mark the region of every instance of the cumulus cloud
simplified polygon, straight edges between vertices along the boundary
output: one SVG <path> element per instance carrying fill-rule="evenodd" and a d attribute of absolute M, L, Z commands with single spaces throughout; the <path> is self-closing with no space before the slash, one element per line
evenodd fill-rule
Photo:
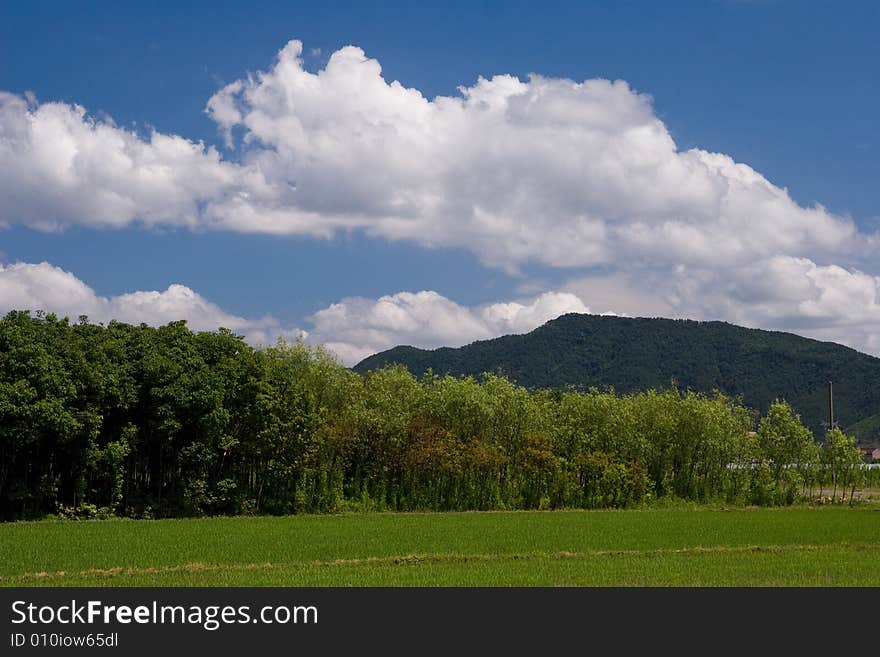
<path fill-rule="evenodd" d="M 774 256 L 748 267 L 724 269 L 680 265 L 669 269 L 641 269 L 637 273 L 582 277 L 571 281 L 562 288 L 574 293 L 598 313 L 613 308 L 618 314 L 727 321 L 741 326 L 788 331 L 807 337 L 841 343 L 867 353 L 880 356 L 880 277 L 857 268 L 818 264 L 806 257 Z"/>
<path fill-rule="evenodd" d="M 741 325 L 790 331 L 817 339 L 837 341 L 869 353 L 880 355 L 880 277 L 854 268 L 847 268 L 836 265 L 820 265 L 807 258 L 775 256 L 748 269 L 730 272 L 679 268 L 665 286 L 664 293 L 679 313 L 710 318 L 722 318 Z"/>
<path fill-rule="evenodd" d="M 473 307 L 462 306 L 434 291 L 414 292 L 402 292 L 377 299 L 348 298 L 319 311 L 312 316 L 311 339 L 322 342 L 346 363 L 353 364 L 372 354 L 400 344 L 431 348 L 445 346 L 460 346 L 477 340 L 491 338 L 506 334 L 527 332 L 567 312 L 588 313 L 589 309 L 576 295 L 563 292 L 547 292 L 525 302 L 502 302 Z"/>
<path fill-rule="evenodd" d="M 0 190 L 5 200 L 0 221 L 50 228 L 73 223 L 119 227 L 133 222 L 242 231 L 330 236 L 341 230 L 358 229 L 383 238 L 473 250 L 489 265 L 512 271 L 529 260 L 557 267 L 579 267 L 643 259 L 692 265 L 739 266 L 777 255 L 811 257 L 817 253 L 865 252 L 874 245 L 848 220 L 818 206 L 805 209 L 751 168 L 722 154 L 695 149 L 680 152 L 662 121 L 654 113 L 649 96 L 634 91 L 624 80 L 593 79 L 580 82 L 532 75 L 525 80 L 503 74 L 459 88 L 459 94 L 426 99 L 418 90 L 384 80 L 380 64 L 352 45 L 333 52 L 323 69 L 313 73 L 303 67 L 303 44 L 293 40 L 280 51 L 271 69 L 226 85 L 207 101 L 206 110 L 231 145 L 241 141 L 237 161 L 223 159 L 214 148 L 154 131 L 146 138 L 88 115 L 83 107 L 58 103 L 39 104 L 11 94 L 0 94 Z"/>
<path fill-rule="evenodd" d="M 204 205 L 224 195 L 239 174 L 238 166 L 223 162 L 217 151 L 176 136 L 152 132 L 147 140 L 110 122 L 90 118 L 83 107 L 61 103 L 38 104 L 32 100 L 0 91 L 0 198 L 0 221 L 4 224 L 22 224 L 45 230 L 76 224 L 104 227 L 121 227 L 136 221 L 148 225 L 162 224 L 196 226 L 204 221 Z"/>
<path fill-rule="evenodd" d="M 579 82 L 532 75 L 526 81 L 504 74 L 459 89 L 459 96 L 426 99 L 419 91 L 382 78 L 380 64 L 353 45 L 334 52 L 324 69 L 312 74 L 302 66 L 302 43 L 293 40 L 280 52 L 272 70 L 227 85 L 210 99 L 206 110 L 227 135 L 240 129 L 248 163 L 274 185 L 291 184 L 283 212 L 319 215 L 327 226 L 360 227 L 375 236 L 474 250 L 487 264 L 511 270 L 530 260 L 558 267 L 586 266 L 638 259 L 696 265 L 738 266 L 778 254 L 803 256 L 866 249 L 853 223 L 820 207 L 804 208 L 754 170 L 722 154 L 695 149 L 679 151 L 664 124 L 654 114 L 649 96 L 633 91 L 626 82 L 596 79 Z"/>
<path fill-rule="evenodd" d="M 227 313 L 185 285 L 173 284 L 163 291 L 138 291 L 111 297 L 100 296 L 89 286 L 73 274 L 43 261 L 39 264 L 19 263 L 7 265 L 0 264 L 0 312 L 5 313 L 11 310 L 25 310 L 51 312 L 72 318 L 85 315 L 94 322 L 107 322 L 113 319 L 134 324 L 160 325 L 173 321 L 186 320 L 192 330 L 215 330 L 222 326 L 243 334 L 253 344 L 272 344 L 280 337 L 290 340 L 304 333 L 293 327 L 284 327 L 271 316 L 255 319 L 248 319 Z"/>
<path fill-rule="evenodd" d="M 93 321 L 107 322 L 113 319 L 135 324 L 159 325 L 184 319 L 193 330 L 214 330 L 225 327 L 244 335 L 251 344 L 264 346 L 274 344 L 279 337 L 290 341 L 300 337 L 312 343 L 323 343 L 346 364 L 351 365 L 372 354 L 402 343 L 424 347 L 455 346 L 504 334 L 528 331 L 553 318 L 569 312 L 590 312 L 574 294 L 559 292 L 545 293 L 527 302 L 504 302 L 470 308 L 462 306 L 433 291 L 403 292 L 376 299 L 348 298 L 319 311 L 310 318 L 314 328 L 309 331 L 284 326 L 271 316 L 250 319 L 230 314 L 186 286 L 175 284 L 162 291 L 138 291 L 111 297 L 102 297 L 73 274 L 43 261 L 39 264 L 19 263 L 0 266 L 0 313 L 16 310 L 40 310 L 74 318 L 86 315 Z"/>

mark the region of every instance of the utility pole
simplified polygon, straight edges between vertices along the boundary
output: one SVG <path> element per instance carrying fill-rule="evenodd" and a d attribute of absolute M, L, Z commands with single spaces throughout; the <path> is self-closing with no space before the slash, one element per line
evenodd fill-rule
<path fill-rule="evenodd" d="M 828 395 L 829 427 L 829 431 L 833 430 L 835 425 L 834 424 L 833 396 L 833 386 L 831 380 L 828 383 Z"/>

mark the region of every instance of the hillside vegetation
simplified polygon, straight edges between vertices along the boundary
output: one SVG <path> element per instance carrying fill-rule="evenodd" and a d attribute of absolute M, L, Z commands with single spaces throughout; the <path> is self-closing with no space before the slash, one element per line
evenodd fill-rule
<path fill-rule="evenodd" d="M 361 373 L 393 363 L 402 364 L 418 377 L 430 369 L 433 373 L 477 376 L 483 372 L 502 373 L 516 383 L 530 388 L 609 387 L 623 393 L 668 387 L 673 382 L 682 389 L 704 392 L 718 390 L 741 399 L 745 405 L 763 413 L 776 398 L 788 401 L 818 437 L 827 429 L 827 381 L 834 381 L 835 420 L 845 428 L 880 412 L 880 359 L 834 343 L 816 341 L 788 333 L 742 328 L 729 323 L 569 314 L 553 320 L 525 335 L 510 335 L 457 348 L 426 350 L 402 346 L 371 356 L 353 368 Z M 872 440 L 880 429 L 880 422 L 860 426 L 859 437 L 866 442 Z"/>

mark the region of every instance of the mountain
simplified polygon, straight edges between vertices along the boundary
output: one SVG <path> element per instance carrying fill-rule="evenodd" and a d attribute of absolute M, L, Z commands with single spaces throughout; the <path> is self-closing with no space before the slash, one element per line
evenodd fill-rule
<path fill-rule="evenodd" d="M 880 360 L 839 344 L 814 340 L 783 332 L 749 329 L 722 322 L 566 314 L 524 335 L 509 335 L 456 348 L 420 349 L 402 345 L 366 358 L 353 368 L 361 373 L 398 362 L 420 377 L 428 368 L 439 374 L 478 375 L 484 372 L 500 373 L 528 388 L 611 387 L 622 393 L 669 386 L 673 381 L 680 389 L 707 392 L 717 389 L 734 396 L 741 396 L 746 405 L 763 412 L 775 398 L 785 399 L 799 412 L 804 423 L 821 436 L 828 416 L 827 382 L 834 382 L 835 419 L 842 428 L 860 423 L 862 441 L 875 440 L 874 431 L 880 434 L 880 423 L 868 419 L 880 412 Z"/>

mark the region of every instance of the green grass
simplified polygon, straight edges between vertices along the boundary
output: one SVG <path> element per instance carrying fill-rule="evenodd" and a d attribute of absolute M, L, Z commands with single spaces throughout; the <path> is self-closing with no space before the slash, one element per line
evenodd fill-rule
<path fill-rule="evenodd" d="M 190 520 L 16 523 L 0 525 L 0 586 L 101 586 L 191 586 L 560 585 L 880 585 L 880 508 L 862 507 L 714 510 L 664 509 L 637 511 L 396 514 L 196 519 Z"/>

